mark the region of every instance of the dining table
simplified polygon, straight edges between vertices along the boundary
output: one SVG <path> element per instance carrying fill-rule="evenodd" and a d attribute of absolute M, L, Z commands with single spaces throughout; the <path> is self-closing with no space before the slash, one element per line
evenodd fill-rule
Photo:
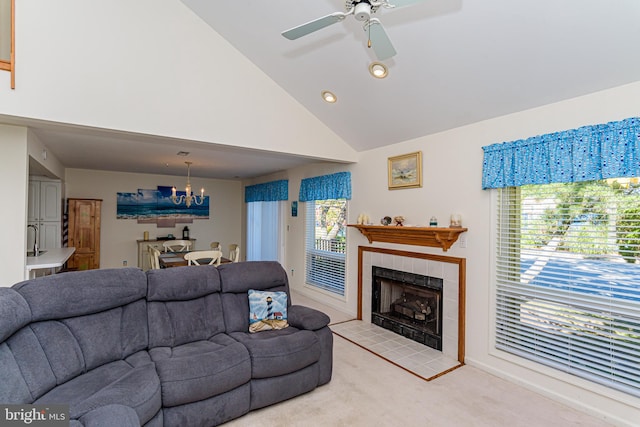
<path fill-rule="evenodd" d="M 181 252 L 164 252 L 159 255 L 159 264 L 160 268 L 169 268 L 181 266 L 185 266 L 189 265 L 187 260 L 184 259 L 184 255 L 190 251 L 183 251 Z M 230 263 L 233 261 L 225 257 L 221 257 L 220 264 Z"/>

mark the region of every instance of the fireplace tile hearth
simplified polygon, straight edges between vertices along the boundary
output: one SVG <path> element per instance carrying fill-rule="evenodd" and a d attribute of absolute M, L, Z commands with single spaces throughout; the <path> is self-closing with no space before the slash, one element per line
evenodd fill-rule
<path fill-rule="evenodd" d="M 459 258 L 438 256 L 433 258 L 428 254 L 380 248 L 359 247 L 361 258 L 358 270 L 361 295 L 359 295 L 360 306 L 358 318 L 368 323 L 372 323 L 372 301 L 373 267 L 378 267 L 443 279 L 441 349 L 445 356 L 464 362 L 464 343 L 460 348 L 460 341 L 465 339 L 459 336 L 460 327 L 464 328 L 464 323 L 460 324 L 460 317 L 459 312 L 460 304 L 464 304 L 464 298 L 460 299 L 460 286 L 464 287 L 464 273 L 464 260 Z"/>
<path fill-rule="evenodd" d="M 352 320 L 346 322 L 330 325 L 331 330 L 336 334 L 364 348 L 428 381 L 451 369 L 458 367 L 460 363 L 454 358 L 446 355 L 439 351 L 409 339 L 371 323 L 358 320 Z"/>

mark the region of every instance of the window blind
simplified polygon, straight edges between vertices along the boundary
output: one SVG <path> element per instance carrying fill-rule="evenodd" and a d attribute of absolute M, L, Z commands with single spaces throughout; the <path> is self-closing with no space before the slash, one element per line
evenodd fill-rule
<path fill-rule="evenodd" d="M 343 199 L 331 199 L 329 200 L 316 200 L 306 202 L 306 241 L 305 245 L 306 267 L 306 283 L 310 285 L 344 297 L 345 283 L 346 226 L 347 210 L 347 201 Z"/>
<path fill-rule="evenodd" d="M 633 395 L 640 396 L 640 266 L 640 190 L 637 177 L 564 184 L 531 185 L 499 189 L 497 198 L 496 275 L 496 348 Z"/>

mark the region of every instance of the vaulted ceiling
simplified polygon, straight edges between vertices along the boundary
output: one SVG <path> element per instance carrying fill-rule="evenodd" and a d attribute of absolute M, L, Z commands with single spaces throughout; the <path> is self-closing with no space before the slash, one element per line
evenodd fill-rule
<path fill-rule="evenodd" d="M 633 82 L 640 79 L 640 55 L 636 52 L 640 34 L 640 3 L 636 0 L 547 0 L 527 1 L 501 0 L 427 0 L 394 9 L 380 7 L 374 15 L 380 20 L 397 52 L 392 58 L 382 61 L 390 72 L 386 79 L 376 79 L 369 74 L 368 67 L 376 58 L 374 50 L 367 47 L 367 33 L 353 16 L 296 40 L 285 39 L 280 32 L 346 8 L 353 0 L 279 0 L 260 1 L 240 0 L 182 0 L 182 2 L 300 103 L 356 150 L 361 151 L 399 142 L 484 120 Z M 164 173 L 155 167 L 135 166 L 118 158 L 118 150 L 100 151 L 100 142 L 107 139 L 117 146 L 127 146 L 129 160 L 145 150 L 145 144 L 160 144 L 173 151 L 179 146 L 217 159 L 218 172 L 208 172 L 210 177 L 235 178 L 234 171 L 224 169 L 231 162 L 242 162 L 255 176 L 302 164 L 307 160 L 299 157 L 195 145 L 186 141 L 157 141 L 112 134 L 87 134 L 43 127 L 37 131 L 43 141 L 64 157 L 73 158 L 75 166 L 105 169 L 105 162 L 111 163 L 114 170 L 138 168 L 137 172 Z M 95 143 L 96 151 L 79 153 L 74 142 Z M 331 90 L 337 97 L 337 103 L 329 104 L 320 99 L 323 90 Z"/>

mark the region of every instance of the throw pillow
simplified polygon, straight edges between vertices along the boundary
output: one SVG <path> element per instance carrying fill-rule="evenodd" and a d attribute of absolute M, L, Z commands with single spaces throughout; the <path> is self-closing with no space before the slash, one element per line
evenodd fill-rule
<path fill-rule="evenodd" d="M 286 292 L 273 292 L 253 290 L 248 290 L 249 308 L 249 332 L 253 333 L 268 330 L 284 329 L 288 327 L 287 316 L 287 296 Z"/>

